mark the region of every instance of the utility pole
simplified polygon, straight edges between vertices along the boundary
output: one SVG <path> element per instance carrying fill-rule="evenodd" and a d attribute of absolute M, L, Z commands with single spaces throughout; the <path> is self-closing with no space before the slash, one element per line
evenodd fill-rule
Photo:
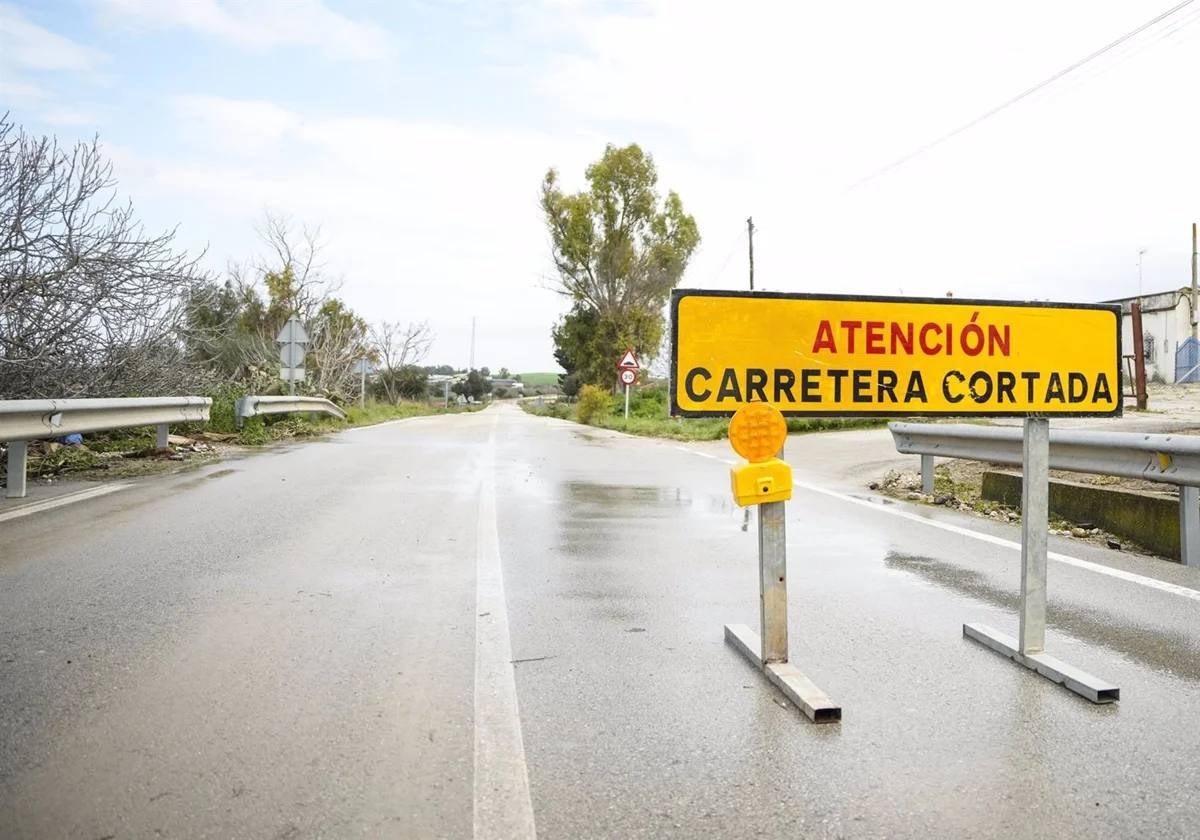
<path fill-rule="evenodd" d="M 470 350 L 468 373 L 474 369 L 475 353 L 476 321 L 476 319 L 473 315 L 472 323 Z"/>
<path fill-rule="evenodd" d="M 1141 299 L 1143 290 L 1142 268 L 1144 255 L 1148 249 L 1143 248 L 1138 251 L 1138 266 L 1139 290 L 1138 298 Z"/>
<path fill-rule="evenodd" d="M 749 287 L 752 292 L 754 289 L 754 260 L 753 241 L 754 227 L 752 217 L 748 217 L 747 221 L 748 231 L 749 257 Z"/>
<path fill-rule="evenodd" d="M 1193 339 L 1198 338 L 1197 300 L 1198 292 L 1198 272 L 1199 268 L 1197 246 L 1197 223 L 1192 223 L 1192 230 L 1191 285 L 1191 334 Z"/>

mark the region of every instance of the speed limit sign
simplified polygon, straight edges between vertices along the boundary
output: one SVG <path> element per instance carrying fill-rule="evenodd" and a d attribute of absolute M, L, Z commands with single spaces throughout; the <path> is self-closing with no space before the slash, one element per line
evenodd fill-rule
<path fill-rule="evenodd" d="M 626 386 L 634 384 L 636 380 L 636 371 L 629 369 L 622 369 L 619 374 L 621 383 Z"/>

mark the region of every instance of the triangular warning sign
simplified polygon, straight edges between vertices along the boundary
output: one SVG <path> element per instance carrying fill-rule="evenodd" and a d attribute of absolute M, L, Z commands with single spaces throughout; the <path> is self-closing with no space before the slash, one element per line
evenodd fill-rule
<path fill-rule="evenodd" d="M 635 370 L 640 368 L 639 363 L 632 349 L 627 349 L 618 364 L 618 368 Z"/>

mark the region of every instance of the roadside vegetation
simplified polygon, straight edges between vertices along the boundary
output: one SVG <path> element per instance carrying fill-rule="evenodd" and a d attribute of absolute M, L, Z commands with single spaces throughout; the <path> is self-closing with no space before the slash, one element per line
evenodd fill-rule
<path fill-rule="evenodd" d="M 458 406 L 452 402 L 448 408 L 423 402 L 401 402 L 397 403 L 369 402 L 364 406 L 352 405 L 342 407 L 347 416 L 345 421 L 326 415 L 307 415 L 301 414 L 253 417 L 245 420 L 242 429 L 236 430 L 231 402 L 227 414 L 223 406 L 219 416 L 215 400 L 212 415 L 214 422 L 204 426 L 201 434 L 234 433 L 228 441 L 238 446 L 251 447 L 289 439 L 311 437 L 354 427 L 367 426 L 412 417 L 464 412 L 480 409 L 481 405 Z"/>
<path fill-rule="evenodd" d="M 216 272 L 178 247 L 175 230 L 148 231 L 118 191 L 114 170 L 98 138 L 65 146 L 52 137 L 29 133 L 0 111 L 0 265 L 0 399 L 172 396 L 195 395 L 213 399 L 210 423 L 175 427 L 170 448 L 156 451 L 153 429 L 136 429 L 30 442 L 29 476 L 34 479 L 91 471 L 118 474 L 159 471 L 218 458 L 223 451 L 417 415 L 466 410 L 493 391 L 489 370 L 459 371 L 449 366 L 422 366 L 435 338 L 427 322 L 367 321 L 340 297 L 341 279 L 324 261 L 321 230 L 266 211 L 258 227 L 259 251 Z M 327 398 L 347 412 L 348 421 L 297 415 L 250 419 L 238 429 L 233 406 L 241 396 L 284 394 L 277 337 L 284 324 L 295 316 L 308 333 L 298 394 Z"/>
<path fill-rule="evenodd" d="M 526 373 L 517 374 L 517 379 L 523 383 L 527 391 L 535 389 L 546 389 L 551 392 L 556 389 L 560 378 L 560 374 L 556 372 L 530 372 Z"/>
<path fill-rule="evenodd" d="M 345 421 L 325 415 L 286 415 L 248 418 L 240 430 L 236 428 L 232 398 L 216 398 L 213 405 L 210 423 L 177 426 L 172 428 L 171 445 L 165 450 L 155 449 L 155 430 L 150 427 L 89 434 L 82 444 L 67 444 L 56 441 L 35 441 L 30 444 L 27 474 L 30 480 L 49 482 L 69 475 L 78 479 L 121 478 L 195 468 L 231 455 L 242 453 L 287 440 L 311 438 L 346 429 L 413 417 L 478 410 L 482 406 L 460 406 L 453 404 L 448 408 L 426 403 L 404 402 L 396 404 L 369 402 L 363 407 L 355 405 L 343 407 L 348 417 Z M 6 459 L 0 459 L 0 478 L 5 478 Z"/>
<path fill-rule="evenodd" d="M 344 407 L 359 400 L 365 387 L 367 399 L 396 406 L 441 397 L 447 390 L 477 402 L 491 390 L 486 369 L 461 373 L 448 366 L 421 366 L 435 338 L 427 322 L 368 321 L 341 298 L 342 277 L 326 261 L 320 226 L 293 222 L 285 214 L 266 211 L 257 227 L 259 249 L 217 271 L 204 267 L 201 255 L 188 254 L 177 245 L 176 230 L 148 231 L 119 193 L 114 169 L 98 138 L 65 146 L 52 137 L 29 133 L 0 112 L 0 288 L 0 399 L 209 395 L 219 404 L 247 394 L 285 394 L 277 337 L 286 321 L 298 317 L 307 334 L 298 393 L 327 398 Z M 430 388 L 430 375 L 441 375 L 440 388 Z"/>
<path fill-rule="evenodd" d="M 565 191 L 561 174 L 551 167 L 541 184 L 541 204 L 555 269 L 554 287 L 572 306 L 552 329 L 555 359 L 565 372 L 557 381 L 562 393 L 573 398 L 585 384 L 606 387 L 614 381 L 616 360 L 630 347 L 646 363 L 659 354 L 665 332 L 664 310 L 673 289 L 678 285 L 700 241 L 699 228 L 675 191 L 659 192 L 657 169 L 652 156 L 635 143 L 620 147 L 611 144 L 584 172 L 585 188 L 576 192 Z"/>
<path fill-rule="evenodd" d="M 538 403 L 534 400 L 522 401 L 522 407 L 530 414 L 570 420 L 593 426 L 636 435 L 690 441 L 724 440 L 728 431 L 728 420 L 721 418 L 673 418 L 668 415 L 668 394 L 665 386 L 644 386 L 631 390 L 629 419 L 624 418 L 624 392 L 615 395 L 599 387 L 587 385 L 581 388 L 578 399 L 571 403 L 564 401 Z M 869 418 L 793 418 L 788 420 L 789 433 L 799 433 L 883 426 L 887 420 Z"/>

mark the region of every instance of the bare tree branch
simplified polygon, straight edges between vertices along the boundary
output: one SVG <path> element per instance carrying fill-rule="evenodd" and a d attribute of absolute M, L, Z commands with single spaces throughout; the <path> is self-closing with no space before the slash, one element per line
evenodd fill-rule
<path fill-rule="evenodd" d="M 0 117 L 0 397 L 115 395 L 164 392 L 184 387 L 202 378 L 202 371 L 188 364 L 176 332 L 185 296 L 204 280 L 195 259 L 173 249 L 175 230 L 149 235 L 135 218 L 131 204 L 117 204 L 111 165 L 102 155 L 96 139 L 65 150 L 52 138 L 28 136 L 5 116 Z"/>
<path fill-rule="evenodd" d="M 428 322 L 409 323 L 406 327 L 398 322 L 383 321 L 371 328 L 371 340 L 381 372 L 379 382 L 387 400 L 393 403 L 400 402 L 397 377 L 390 375 L 406 366 L 419 364 L 426 356 L 433 342 L 433 334 Z"/>

